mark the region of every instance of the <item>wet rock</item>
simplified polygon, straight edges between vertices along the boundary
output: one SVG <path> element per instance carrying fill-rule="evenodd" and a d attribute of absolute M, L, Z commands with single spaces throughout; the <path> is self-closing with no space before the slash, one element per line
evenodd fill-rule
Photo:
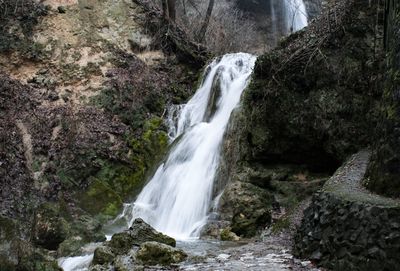
<path fill-rule="evenodd" d="M 238 241 L 241 239 L 235 233 L 231 231 L 231 228 L 227 227 L 229 228 L 222 229 L 220 233 L 220 239 L 223 241 Z"/>
<path fill-rule="evenodd" d="M 140 246 L 143 242 L 153 241 L 161 243 L 175 247 L 176 243 L 175 239 L 172 238 L 157 231 L 148 224 L 141 219 L 137 218 L 133 223 L 129 230 L 119 233 L 113 235 L 109 245 L 114 251 L 118 251 L 118 254 L 124 254 L 128 252 L 133 246 Z"/>
<path fill-rule="evenodd" d="M 79 236 L 74 236 L 72 237 L 67 239 L 60 243 L 57 253 L 60 256 L 67 256 L 72 255 L 80 250 L 81 248 L 85 243 L 85 241 Z"/>
<path fill-rule="evenodd" d="M 113 262 L 115 257 L 115 255 L 112 251 L 110 247 L 104 246 L 100 246 L 94 251 L 94 255 L 92 264 L 96 265 L 97 264 L 102 265 Z"/>
<path fill-rule="evenodd" d="M 154 265 L 169 265 L 178 263 L 183 261 L 187 258 L 187 254 L 183 250 L 174 248 L 168 245 L 156 242 L 144 242 L 140 247 L 136 255 L 137 260 L 145 264 Z"/>

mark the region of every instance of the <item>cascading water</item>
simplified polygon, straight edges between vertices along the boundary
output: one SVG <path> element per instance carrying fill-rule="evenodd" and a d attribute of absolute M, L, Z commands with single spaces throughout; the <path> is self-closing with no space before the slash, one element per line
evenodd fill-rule
<path fill-rule="evenodd" d="M 171 123 L 170 135 L 174 140 L 170 151 L 164 162 L 159 166 L 154 175 L 135 201 L 132 206 L 126 206 L 126 208 L 132 207 L 132 213 L 129 220 L 140 217 L 160 231 L 179 239 L 195 238 L 199 236 L 201 227 L 205 224 L 212 200 L 212 193 L 215 174 L 217 170 L 220 157 L 220 149 L 224 133 L 232 111 L 238 105 L 242 93 L 246 86 L 257 57 L 244 53 L 224 55 L 220 60 L 215 60 L 207 69 L 207 73 L 202 85 L 193 97 L 180 111 L 177 123 Z"/>
<path fill-rule="evenodd" d="M 270 0 L 269 5 L 269 12 L 268 14 L 271 20 L 271 31 L 273 40 L 278 40 L 282 35 L 286 35 L 300 30 L 308 25 L 308 16 L 305 4 L 303 0 Z"/>
<path fill-rule="evenodd" d="M 168 123 L 170 127 L 169 136 L 172 143 L 170 152 L 134 203 L 124 205 L 124 210 L 116 220 L 124 218 L 130 226 L 135 218 L 140 217 L 149 223 L 158 230 L 179 239 L 197 238 L 202 227 L 206 222 L 208 213 L 218 199 L 212 199 L 213 184 L 220 157 L 220 150 L 225 130 L 232 112 L 239 102 L 242 93 L 246 86 L 253 69 L 256 59 L 253 55 L 242 53 L 225 55 L 208 66 L 202 85 L 190 101 L 185 105 L 176 106 L 170 111 Z M 57 262 L 66 271 L 87 271 L 93 257 L 93 251 L 100 244 L 89 244 L 82 249 L 86 253 L 81 256 L 61 258 Z"/>
<path fill-rule="evenodd" d="M 284 3 L 285 12 L 286 28 L 291 32 L 295 32 L 303 28 L 308 25 L 307 13 L 304 1 L 302 0 L 285 0 Z"/>

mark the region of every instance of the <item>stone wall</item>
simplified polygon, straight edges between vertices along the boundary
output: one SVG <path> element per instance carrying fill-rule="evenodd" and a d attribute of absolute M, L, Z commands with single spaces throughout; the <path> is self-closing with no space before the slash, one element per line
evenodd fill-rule
<path fill-rule="evenodd" d="M 306 209 L 302 223 L 295 237 L 295 250 L 296 256 L 313 260 L 319 265 L 335 270 L 398 270 L 400 265 L 400 202 L 371 194 L 363 188 L 360 183 L 365 174 L 365 170 L 369 161 L 369 152 L 360 152 L 349 159 L 325 185 L 322 191 L 314 195 L 311 205 Z"/>

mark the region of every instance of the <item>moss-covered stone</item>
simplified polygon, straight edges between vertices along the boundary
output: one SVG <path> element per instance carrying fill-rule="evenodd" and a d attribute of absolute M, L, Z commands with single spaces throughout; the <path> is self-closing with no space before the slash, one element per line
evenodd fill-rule
<path fill-rule="evenodd" d="M 179 263 L 183 261 L 187 258 L 187 254 L 183 250 L 172 247 L 161 243 L 155 242 L 144 242 L 140 247 L 136 255 L 136 259 L 144 264 L 149 265 L 165 265 L 165 266 Z"/>
<path fill-rule="evenodd" d="M 175 239 L 156 231 L 156 230 L 146 223 L 141 219 L 136 219 L 128 230 L 120 233 L 117 233 L 113 235 L 109 245 L 117 255 L 125 254 L 134 246 L 138 246 L 145 242 L 149 241 L 153 241 L 165 244 L 174 247 L 176 243 Z"/>
<path fill-rule="evenodd" d="M 85 241 L 82 237 L 78 236 L 74 236 L 65 240 L 61 243 L 60 244 L 57 251 L 57 255 L 60 257 L 64 257 L 74 255 L 75 255 L 80 252 L 78 251 L 85 245 Z"/>
<path fill-rule="evenodd" d="M 82 195 L 80 201 L 84 208 L 94 214 L 102 213 L 106 215 L 112 216 L 116 216 L 121 208 L 123 203 L 119 195 L 111 188 L 110 188 L 108 184 L 97 179 L 94 179 L 88 189 L 87 192 Z"/>
<path fill-rule="evenodd" d="M 106 264 L 111 263 L 114 261 L 115 255 L 110 247 L 106 246 L 100 246 L 94 251 L 94 255 L 92 263 L 94 265 L 98 265 L 96 264 L 102 265 Z"/>
<path fill-rule="evenodd" d="M 233 232 L 232 232 L 230 227 L 226 228 L 225 228 L 220 231 L 220 239 L 223 241 L 238 241 L 241 239 Z"/>

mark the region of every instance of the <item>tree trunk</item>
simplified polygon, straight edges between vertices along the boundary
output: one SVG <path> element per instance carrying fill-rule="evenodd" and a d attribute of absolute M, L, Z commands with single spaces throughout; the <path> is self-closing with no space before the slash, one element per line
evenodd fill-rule
<path fill-rule="evenodd" d="M 187 15 L 186 8 L 186 1 L 184 0 L 182 0 L 183 11 L 185 16 Z"/>
<path fill-rule="evenodd" d="M 203 24 L 199 32 L 199 34 L 197 40 L 199 42 L 203 42 L 205 39 L 206 32 L 208 27 L 213 9 L 215 1 L 216 0 L 209 0 L 209 2 L 205 19 L 204 20 Z"/>
<path fill-rule="evenodd" d="M 166 19 L 169 17 L 168 14 L 168 5 L 167 0 L 161 0 L 162 4 L 163 17 Z"/>
<path fill-rule="evenodd" d="M 175 6 L 176 4 L 176 0 L 168 0 L 168 11 L 169 19 L 174 22 L 175 22 L 176 18 L 176 10 Z"/>

